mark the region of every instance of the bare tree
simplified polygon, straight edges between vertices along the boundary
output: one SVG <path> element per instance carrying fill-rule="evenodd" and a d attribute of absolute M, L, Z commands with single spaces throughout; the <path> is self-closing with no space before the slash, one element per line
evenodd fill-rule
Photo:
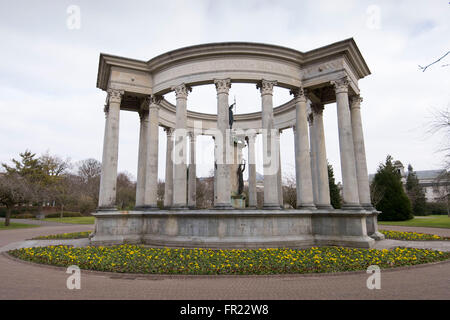
<path fill-rule="evenodd" d="M 370 186 L 370 195 L 372 203 L 372 204 L 375 208 L 376 206 L 384 196 L 385 191 L 384 188 L 374 183 L 371 183 Z"/>
<path fill-rule="evenodd" d="M 80 161 L 78 164 L 78 175 L 81 179 L 84 185 L 84 191 L 83 191 L 85 195 L 91 198 L 95 205 L 98 203 L 98 198 L 100 181 L 101 169 L 101 162 L 92 158 L 91 158 Z"/>
<path fill-rule="evenodd" d="M 288 204 L 293 207 L 291 208 L 296 208 L 297 204 L 296 182 L 296 180 L 294 176 L 290 175 L 285 177 L 285 183 L 283 187 L 282 185 L 283 193 L 283 199 L 284 203 Z"/>
<path fill-rule="evenodd" d="M 11 212 L 13 208 L 18 205 L 22 205 L 27 204 L 34 200 L 33 197 L 35 193 L 32 187 L 33 185 L 25 178 L 16 173 L 9 173 L 7 174 L 0 174 L 0 203 L 6 206 L 7 211 L 6 213 L 4 225 L 9 226 L 10 222 Z"/>
<path fill-rule="evenodd" d="M 427 129 L 428 134 L 434 135 L 438 133 L 443 133 L 444 137 L 442 141 L 442 145 L 438 152 L 443 152 L 445 160 L 445 169 L 450 169 L 450 111 L 448 107 L 445 109 L 432 109 L 430 113 L 431 113 L 431 119 L 428 124 L 428 131 Z"/>
<path fill-rule="evenodd" d="M 423 71 L 421 72 L 425 72 L 427 68 L 428 68 L 433 65 L 445 58 L 450 52 L 449 50 L 447 53 L 446 53 L 442 56 L 433 62 L 425 66 L 420 66 L 419 64 L 419 69 Z M 450 64 L 446 64 L 442 65 L 442 67 L 450 66 L 448 65 Z"/>

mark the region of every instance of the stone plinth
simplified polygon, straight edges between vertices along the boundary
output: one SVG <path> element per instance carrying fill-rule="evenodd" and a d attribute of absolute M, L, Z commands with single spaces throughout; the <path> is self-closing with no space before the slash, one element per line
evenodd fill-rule
<path fill-rule="evenodd" d="M 370 219 L 374 213 L 363 210 L 358 211 L 334 210 L 240 210 L 236 209 L 230 211 L 212 210 L 166 211 L 166 210 L 146 212 L 139 211 L 121 212 L 99 212 L 94 214 L 96 218 L 95 233 L 91 241 L 91 245 L 107 245 L 127 243 L 140 243 L 155 246 L 180 247 L 229 248 L 301 247 L 343 245 L 348 246 L 370 248 L 376 241 L 367 235 L 366 219 Z"/>

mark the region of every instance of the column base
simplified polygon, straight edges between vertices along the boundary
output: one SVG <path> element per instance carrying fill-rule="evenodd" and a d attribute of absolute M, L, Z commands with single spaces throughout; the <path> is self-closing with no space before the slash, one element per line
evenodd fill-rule
<path fill-rule="evenodd" d="M 302 209 L 317 210 L 317 207 L 313 204 L 301 204 L 296 207 L 298 209 Z"/>
<path fill-rule="evenodd" d="M 106 206 L 102 206 L 104 207 L 99 207 L 97 208 L 97 212 L 112 211 L 117 211 L 117 207 L 115 206 L 108 207 Z"/>
<path fill-rule="evenodd" d="M 218 203 L 214 205 L 214 209 L 219 210 L 233 210 L 234 208 L 231 204 L 227 203 Z"/>
<path fill-rule="evenodd" d="M 276 204 L 265 204 L 263 205 L 263 209 L 268 210 L 279 210 L 283 209 L 280 205 L 279 203 L 274 203 Z"/>
<path fill-rule="evenodd" d="M 189 210 L 189 207 L 187 205 L 181 204 L 183 205 L 172 205 L 170 208 L 170 210 L 175 210 L 179 211 L 184 210 Z"/>
<path fill-rule="evenodd" d="M 361 207 L 368 211 L 376 211 L 376 209 L 371 205 L 373 204 L 361 204 Z"/>
<path fill-rule="evenodd" d="M 315 205 L 316 209 L 322 209 L 331 210 L 335 210 L 331 205 L 325 204 L 317 204 Z"/>
<path fill-rule="evenodd" d="M 155 205 L 145 205 L 137 207 L 136 206 L 135 210 L 140 211 L 152 211 L 159 210 L 159 207 Z"/>
<path fill-rule="evenodd" d="M 360 204 L 356 203 L 346 203 L 342 204 L 342 209 L 347 210 L 362 210 L 363 208 Z"/>

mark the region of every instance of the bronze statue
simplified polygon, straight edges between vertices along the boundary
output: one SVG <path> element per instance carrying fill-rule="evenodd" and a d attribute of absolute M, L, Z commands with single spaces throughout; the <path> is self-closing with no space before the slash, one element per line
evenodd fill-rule
<path fill-rule="evenodd" d="M 245 169 L 245 160 L 243 160 L 243 163 L 239 164 L 237 171 L 238 179 L 238 195 L 241 195 L 243 191 L 244 186 L 243 177 L 243 173 Z"/>
<path fill-rule="evenodd" d="M 234 107 L 236 103 L 234 102 L 233 104 L 229 106 L 229 123 L 230 129 L 232 129 L 233 121 L 234 123 L 233 114 L 233 107 Z"/>

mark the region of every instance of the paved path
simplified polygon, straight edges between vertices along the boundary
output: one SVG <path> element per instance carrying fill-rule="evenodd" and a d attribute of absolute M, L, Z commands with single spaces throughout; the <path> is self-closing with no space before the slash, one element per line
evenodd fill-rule
<path fill-rule="evenodd" d="M 402 231 L 405 232 L 414 232 L 438 235 L 444 237 L 450 237 L 450 229 L 445 228 L 423 227 L 416 227 L 400 226 L 382 225 L 378 225 L 379 229 L 384 230 Z"/>
<path fill-rule="evenodd" d="M 65 285 L 68 276 L 63 269 L 17 261 L 0 254 L 0 299 L 166 299 L 325 299 L 450 299 L 450 263 L 442 263 L 407 269 L 381 271 L 381 290 L 370 290 L 365 286 L 369 274 L 361 273 L 330 275 L 260 276 L 208 277 L 177 277 L 155 276 L 142 277 L 105 274 L 82 271 L 81 290 L 68 290 Z M 65 226 L 46 226 L 30 229 L 0 230 L 0 246 L 31 238 L 38 235 L 89 230 L 93 226 L 85 225 L 69 225 Z"/>

